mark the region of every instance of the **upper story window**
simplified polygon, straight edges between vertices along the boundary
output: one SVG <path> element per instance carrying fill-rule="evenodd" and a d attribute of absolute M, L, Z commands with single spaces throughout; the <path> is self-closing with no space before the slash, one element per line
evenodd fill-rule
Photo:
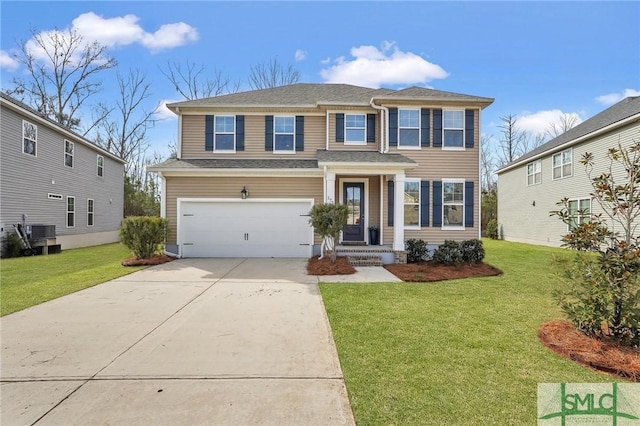
<path fill-rule="evenodd" d="M 527 185 L 531 186 L 532 185 L 541 184 L 541 178 L 542 174 L 541 169 L 541 160 L 537 160 L 527 164 Z"/>
<path fill-rule="evenodd" d="M 451 148 L 464 149 L 464 118 L 465 114 L 464 110 L 443 110 L 443 148 Z"/>
<path fill-rule="evenodd" d="M 464 202 L 465 198 L 464 189 L 464 181 L 460 180 L 460 181 L 453 180 L 449 181 L 443 180 L 442 184 L 443 208 L 443 227 L 454 227 L 458 228 L 464 226 Z"/>
<path fill-rule="evenodd" d="M 73 167 L 74 157 L 74 143 L 70 141 L 65 140 L 64 143 L 64 162 L 65 166 L 72 167 Z"/>
<path fill-rule="evenodd" d="M 407 179 L 404 184 L 404 222 L 405 228 L 411 228 L 418 229 L 420 225 L 420 179 Z"/>
<path fill-rule="evenodd" d="M 215 120 L 214 151 L 235 151 L 235 116 L 220 116 L 216 115 Z"/>
<path fill-rule="evenodd" d="M 559 179 L 572 176 L 572 152 L 571 148 L 561 152 L 553 155 L 552 159 L 553 171 L 553 179 Z"/>
<path fill-rule="evenodd" d="M 345 114 L 345 143 L 362 144 L 366 144 L 366 114 Z"/>
<path fill-rule="evenodd" d="M 35 156 L 37 156 L 37 126 L 27 121 L 23 120 L 23 153 Z"/>
<path fill-rule="evenodd" d="M 579 199 L 569 200 L 568 205 L 568 211 L 571 218 L 570 222 L 568 226 L 569 230 L 570 231 L 582 224 L 589 222 L 591 213 L 591 200 L 588 198 Z"/>
<path fill-rule="evenodd" d="M 97 176 L 102 177 L 103 177 L 104 173 L 104 157 L 101 155 L 97 155 Z"/>
<path fill-rule="evenodd" d="M 295 152 L 295 117 L 291 116 L 276 116 L 274 119 L 274 152 Z"/>
<path fill-rule="evenodd" d="M 398 128 L 399 132 L 398 143 L 398 147 L 420 148 L 420 109 L 398 109 Z"/>

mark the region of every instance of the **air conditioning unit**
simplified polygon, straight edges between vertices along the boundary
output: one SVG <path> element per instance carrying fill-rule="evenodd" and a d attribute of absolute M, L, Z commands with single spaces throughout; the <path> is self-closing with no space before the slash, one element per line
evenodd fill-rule
<path fill-rule="evenodd" d="M 30 227 L 30 239 L 42 239 L 55 238 L 56 234 L 55 225 L 34 224 L 27 227 L 28 228 Z M 29 234 L 29 228 L 26 233 Z"/>

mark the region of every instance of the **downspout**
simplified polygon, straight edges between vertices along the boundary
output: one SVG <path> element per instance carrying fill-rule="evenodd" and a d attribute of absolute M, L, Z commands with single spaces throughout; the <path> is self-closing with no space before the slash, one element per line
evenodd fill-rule
<path fill-rule="evenodd" d="M 329 149 L 329 111 L 327 111 L 326 116 L 326 135 L 325 150 L 328 151 Z M 325 175 L 326 173 L 326 166 L 325 168 Z"/>
<path fill-rule="evenodd" d="M 482 158 L 481 131 L 480 127 L 481 125 L 481 108 L 478 108 L 478 147 L 478 186 L 478 201 L 476 209 L 478 212 L 478 239 L 481 240 L 482 236 L 482 173 L 481 156 Z"/>
<path fill-rule="evenodd" d="M 385 125 L 385 121 L 388 116 L 388 107 L 379 106 L 374 103 L 374 98 L 372 97 L 370 101 L 371 107 L 377 110 L 384 111 L 381 115 L 381 130 L 380 134 L 381 136 L 380 153 L 387 153 L 390 149 L 384 144 L 388 143 L 388 126 Z"/>
<path fill-rule="evenodd" d="M 180 111 L 179 107 L 176 107 L 176 111 L 178 114 L 178 133 L 176 153 L 176 157 L 179 161 L 181 157 L 182 141 L 182 117 L 183 117 Z"/>

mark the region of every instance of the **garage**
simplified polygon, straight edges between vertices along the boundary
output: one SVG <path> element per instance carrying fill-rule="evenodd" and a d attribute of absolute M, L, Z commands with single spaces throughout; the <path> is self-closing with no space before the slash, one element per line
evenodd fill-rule
<path fill-rule="evenodd" d="M 313 200 L 290 199 L 254 199 L 250 200 L 224 199 L 177 199 L 178 231 L 177 235 L 182 257 L 310 257 L 312 253 L 313 231 L 309 223 L 309 212 L 313 204 Z"/>

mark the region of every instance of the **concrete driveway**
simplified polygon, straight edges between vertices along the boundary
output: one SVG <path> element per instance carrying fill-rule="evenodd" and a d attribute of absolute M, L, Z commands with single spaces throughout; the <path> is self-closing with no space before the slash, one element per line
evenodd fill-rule
<path fill-rule="evenodd" d="M 1 425 L 89 425 L 100 424 L 119 425 L 272 424 L 319 425 L 354 424 L 339 362 L 315 277 L 305 274 L 306 261 L 297 259 L 183 259 L 141 271 L 1 318 Z"/>

